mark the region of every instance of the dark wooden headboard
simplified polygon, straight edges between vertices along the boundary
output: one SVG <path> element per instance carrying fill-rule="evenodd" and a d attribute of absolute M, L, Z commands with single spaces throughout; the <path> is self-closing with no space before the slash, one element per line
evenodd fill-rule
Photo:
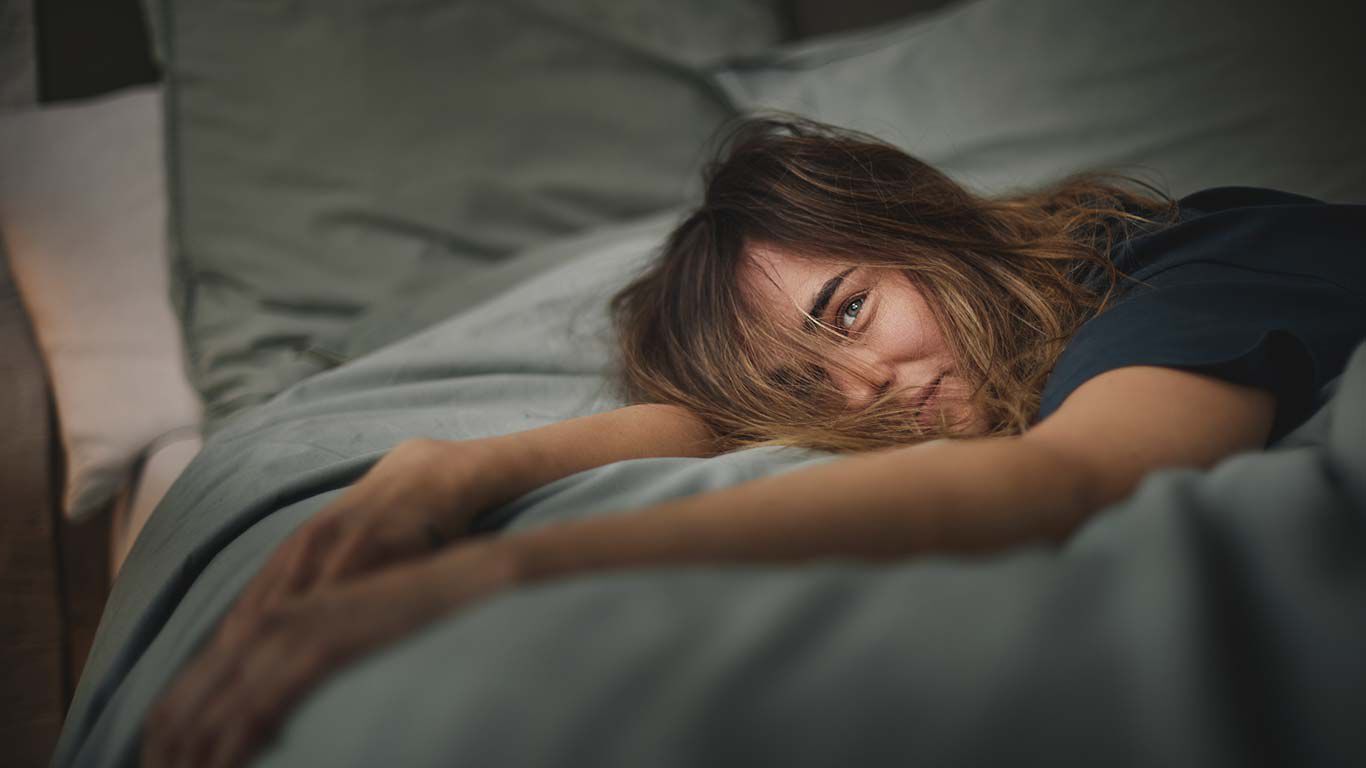
<path fill-rule="evenodd" d="M 93 639 L 109 588 L 110 515 L 101 513 L 78 525 L 66 521 L 59 508 L 64 466 L 50 386 L 28 319 L 10 274 L 7 255 L 0 244 L 0 660 L 0 710 L 0 743 L 5 766 L 46 766 Z"/>
<path fill-rule="evenodd" d="M 57 546 L 54 483 L 52 412 L 48 386 L 24 310 L 9 275 L 7 259 L 0 249 L 0 435 L 0 559 L 0 657 L 5 660 L 0 676 L 0 700 L 6 701 L 7 716 L 0 720 L 0 741 L 18 765 L 40 765 L 50 757 L 42 751 L 55 744 L 65 708 L 63 698 L 66 688 L 62 649 L 64 645 Z"/>

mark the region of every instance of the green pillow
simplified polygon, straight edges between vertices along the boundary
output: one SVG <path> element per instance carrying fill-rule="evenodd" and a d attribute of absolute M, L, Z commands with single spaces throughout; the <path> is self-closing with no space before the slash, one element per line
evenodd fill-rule
<path fill-rule="evenodd" d="M 562 235 L 672 207 L 696 194 L 706 142 L 735 110 L 705 73 L 720 58 L 768 47 L 779 38 L 780 23 L 772 0 L 635 0 L 472 0 L 438 3 L 413 0 L 181 0 L 160 4 L 156 29 L 167 75 L 166 114 L 174 303 L 183 323 L 191 381 L 205 398 L 210 432 L 232 414 L 331 364 L 309 349 L 341 345 L 355 323 L 374 310 L 392 311 L 451 281 L 475 280 L 523 249 Z"/>
<path fill-rule="evenodd" d="M 868 131 L 902 147 L 973 188 L 990 193 L 1038 185 L 1084 168 L 1111 166 L 1162 185 L 1176 197 L 1210 186 L 1241 185 L 1273 187 L 1338 202 L 1366 202 L 1366 100 L 1358 96 L 1366 71 L 1361 35 L 1366 21 L 1366 4 L 1321 0 L 1287 3 L 1246 3 L 1227 0 L 1033 0 L 980 0 L 948 6 L 910 21 L 775 49 L 717 69 L 717 78 L 741 107 L 785 110 Z"/>

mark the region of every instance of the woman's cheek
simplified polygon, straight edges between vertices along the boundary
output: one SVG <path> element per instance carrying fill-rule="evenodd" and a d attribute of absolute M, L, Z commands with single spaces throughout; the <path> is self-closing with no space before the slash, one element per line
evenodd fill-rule
<path fill-rule="evenodd" d="M 964 381 L 950 374 L 941 383 L 940 403 L 949 418 L 949 422 L 964 434 L 970 435 L 984 433 L 987 428 L 986 418 L 973 407 L 970 398 L 970 392 Z"/>

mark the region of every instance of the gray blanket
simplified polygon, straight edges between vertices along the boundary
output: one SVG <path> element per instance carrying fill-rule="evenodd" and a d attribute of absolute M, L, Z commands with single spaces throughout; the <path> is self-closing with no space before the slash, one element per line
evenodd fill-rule
<path fill-rule="evenodd" d="M 1105 510 L 1061 548 L 1025 548 L 991 557 L 918 556 L 890 565 L 835 558 L 782 567 L 731 564 L 598 573 L 512 591 L 445 618 L 341 671 L 304 700 L 260 762 L 264 765 L 782 766 L 947 764 L 1242 765 L 1265 760 L 1296 765 L 1366 764 L 1366 661 L 1366 348 L 1363 343 L 1316 416 L 1272 448 L 1231 457 L 1210 471 L 1174 470 L 1152 473 L 1131 497 Z M 242 413 L 213 437 L 168 493 L 134 547 L 112 593 L 56 754 L 56 765 L 133 765 L 144 715 L 277 544 L 401 440 L 417 435 L 458 440 L 515 431 L 621 405 L 604 375 L 611 360 L 604 300 L 651 252 L 674 221 L 671 214 L 575 240 L 579 253 L 562 266 L 478 301 L 451 294 L 460 313 L 296 385 L 270 402 Z M 621 462 L 563 479 L 478 518 L 481 531 L 514 530 L 588 515 L 627 514 L 644 505 L 833 459 L 829 454 L 754 448 L 712 459 L 655 459 Z"/>

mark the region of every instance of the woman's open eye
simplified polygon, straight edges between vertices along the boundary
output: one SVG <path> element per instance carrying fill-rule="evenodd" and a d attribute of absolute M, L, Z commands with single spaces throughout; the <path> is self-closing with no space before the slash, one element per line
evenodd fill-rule
<path fill-rule="evenodd" d="M 837 318 L 838 328 L 842 333 L 847 333 L 857 321 L 858 316 L 862 310 L 866 300 L 867 294 L 865 293 L 854 296 L 843 305 Z"/>

